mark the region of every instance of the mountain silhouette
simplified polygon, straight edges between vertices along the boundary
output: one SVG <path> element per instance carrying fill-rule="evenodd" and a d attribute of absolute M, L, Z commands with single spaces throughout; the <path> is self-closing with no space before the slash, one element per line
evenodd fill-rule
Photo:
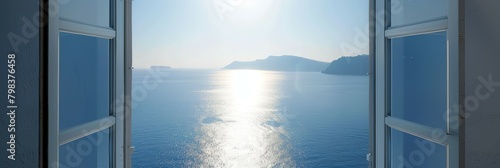
<path fill-rule="evenodd" d="M 252 69 L 259 70 L 280 71 L 294 71 L 317 72 L 321 72 L 330 65 L 326 62 L 322 62 L 310 59 L 300 57 L 296 56 L 286 55 L 281 56 L 270 56 L 265 59 L 258 59 L 254 61 L 235 61 L 228 65 L 222 69 Z"/>
<path fill-rule="evenodd" d="M 352 57 L 345 56 L 333 61 L 332 62 L 322 73 L 328 74 L 345 75 L 367 75 L 369 71 L 369 59 L 368 55 L 361 55 Z"/>

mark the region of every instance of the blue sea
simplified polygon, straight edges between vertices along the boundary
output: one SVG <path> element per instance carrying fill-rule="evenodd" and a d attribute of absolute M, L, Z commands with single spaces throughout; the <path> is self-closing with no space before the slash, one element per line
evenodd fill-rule
<path fill-rule="evenodd" d="M 323 74 L 316 72 L 280 72 L 249 70 L 181 70 L 175 69 L 158 71 L 149 69 L 135 69 L 133 73 L 133 93 L 132 142 L 135 149 L 132 158 L 133 168 L 178 167 L 315 167 L 367 168 L 366 154 L 368 150 L 368 76 L 344 76 Z"/>

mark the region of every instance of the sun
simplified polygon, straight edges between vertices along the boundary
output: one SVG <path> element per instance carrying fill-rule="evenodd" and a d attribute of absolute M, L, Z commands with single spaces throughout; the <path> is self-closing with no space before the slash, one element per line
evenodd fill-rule
<path fill-rule="evenodd" d="M 281 0 L 231 0 L 239 3 L 234 3 L 233 10 L 227 14 L 227 19 L 233 23 L 240 24 L 260 24 L 265 21 L 271 18 L 273 13 L 279 9 L 278 2 Z"/>
<path fill-rule="evenodd" d="M 265 1 L 261 0 L 239 0 L 242 1 L 241 4 L 242 7 L 248 8 L 255 7 L 260 5 L 261 6 L 264 4 L 262 3 L 271 2 L 272 4 L 272 0 Z"/>

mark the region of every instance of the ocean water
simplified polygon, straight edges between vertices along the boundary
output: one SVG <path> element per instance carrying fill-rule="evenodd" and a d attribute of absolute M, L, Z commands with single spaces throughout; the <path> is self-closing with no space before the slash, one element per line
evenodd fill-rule
<path fill-rule="evenodd" d="M 367 167 L 366 154 L 368 150 L 368 76 L 347 76 L 329 75 L 313 72 L 279 72 L 247 70 L 166 70 L 160 73 L 144 69 L 135 69 L 133 73 L 133 111 L 132 142 L 135 148 L 132 158 L 133 168 L 174 167 L 322 167 L 355 168 Z"/>

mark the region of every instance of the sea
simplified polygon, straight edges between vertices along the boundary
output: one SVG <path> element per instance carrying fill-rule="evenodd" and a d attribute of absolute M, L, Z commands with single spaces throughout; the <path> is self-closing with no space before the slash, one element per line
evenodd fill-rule
<path fill-rule="evenodd" d="M 368 152 L 368 76 L 351 76 L 323 74 L 319 72 L 283 72 L 252 70 L 164 69 L 134 69 L 132 83 L 132 144 L 135 148 L 132 157 L 133 168 L 194 167 L 234 167 L 238 168 L 269 167 L 324 167 L 347 168 L 367 168 L 366 156 Z"/>

